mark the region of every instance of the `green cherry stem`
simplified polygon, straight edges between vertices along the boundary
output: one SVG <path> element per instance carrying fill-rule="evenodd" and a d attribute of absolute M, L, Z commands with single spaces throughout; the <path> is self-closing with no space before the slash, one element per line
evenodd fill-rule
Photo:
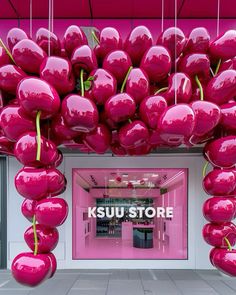
<path fill-rule="evenodd" d="M 93 39 L 98 43 L 96 44 L 100 44 L 100 42 L 94 30 L 92 30 L 91 34 Z"/>
<path fill-rule="evenodd" d="M 84 97 L 84 83 L 83 79 L 84 69 L 81 69 L 80 72 L 80 77 L 81 91 L 81 96 Z"/>
<path fill-rule="evenodd" d="M 154 94 L 156 95 L 169 89 L 167 88 L 169 87 L 165 87 L 158 89 Z"/>
<path fill-rule="evenodd" d="M 214 75 L 217 75 L 221 64 L 221 59 L 219 59 L 219 60 L 216 67 Z"/>
<path fill-rule="evenodd" d="M 224 237 L 224 239 L 228 247 L 228 250 L 231 251 L 232 251 L 232 247 L 228 239 L 229 238 Z"/>
<path fill-rule="evenodd" d="M 15 64 L 16 64 L 12 55 L 4 43 L 0 37 L 0 46 L 3 47 L 7 54 L 13 62 Z"/>
<path fill-rule="evenodd" d="M 202 85 L 197 75 L 195 76 L 195 80 L 197 84 L 200 91 L 200 100 L 204 100 L 204 97 Z"/>
<path fill-rule="evenodd" d="M 203 179 L 206 175 L 206 171 L 208 167 L 209 163 L 207 160 L 203 167 L 202 172 Z"/>
<path fill-rule="evenodd" d="M 37 141 L 37 147 L 36 160 L 39 161 L 40 161 L 41 153 L 41 136 L 40 125 L 40 121 L 41 111 L 38 111 L 36 117 L 36 125 Z"/>
<path fill-rule="evenodd" d="M 125 86 L 130 73 L 133 68 L 131 65 L 127 72 L 121 87 L 120 93 L 123 93 L 124 91 Z"/>
<path fill-rule="evenodd" d="M 37 255 L 38 251 L 38 241 L 36 229 L 36 218 L 34 214 L 33 218 L 32 227 L 33 225 L 34 240 L 34 255 Z"/>
<path fill-rule="evenodd" d="M 130 119 L 127 120 L 129 121 L 127 122 L 132 123 L 132 120 Z"/>

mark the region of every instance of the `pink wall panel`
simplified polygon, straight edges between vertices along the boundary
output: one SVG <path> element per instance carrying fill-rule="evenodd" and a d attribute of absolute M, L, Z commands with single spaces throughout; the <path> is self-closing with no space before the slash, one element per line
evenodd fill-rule
<path fill-rule="evenodd" d="M 184 4 L 180 12 L 179 17 L 187 18 L 191 17 L 200 18 L 215 18 L 217 15 L 218 0 L 197 0 L 199 1 L 191 0 L 185 0 Z M 231 18 L 235 17 L 235 14 L 236 10 L 234 9 L 235 5 L 235 0 L 222 0 L 220 3 L 220 16 L 223 18 Z"/>

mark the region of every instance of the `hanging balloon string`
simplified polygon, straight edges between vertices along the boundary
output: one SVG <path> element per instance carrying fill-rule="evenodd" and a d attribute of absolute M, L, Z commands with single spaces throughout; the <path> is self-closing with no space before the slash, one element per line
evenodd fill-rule
<path fill-rule="evenodd" d="M 50 39 L 51 39 L 52 23 L 52 0 L 49 0 L 48 5 L 49 9 L 48 20 L 48 56 L 50 56 L 51 52 L 51 44 Z"/>
<path fill-rule="evenodd" d="M 32 10 L 33 6 L 32 0 L 30 0 L 30 4 L 29 9 L 30 7 L 30 13 L 29 11 L 30 15 L 30 25 L 29 23 L 30 27 L 30 37 L 31 39 L 33 35 L 32 30 L 32 20 L 33 14 Z"/>
<path fill-rule="evenodd" d="M 217 3 L 217 17 L 216 32 L 216 37 L 218 37 L 220 32 L 220 0 L 218 0 Z M 218 63 L 217 63 L 215 71 L 214 76 L 217 75 L 218 72 L 221 64 L 221 59 L 219 59 Z"/>
<path fill-rule="evenodd" d="M 176 47 L 177 43 L 176 39 L 177 35 L 177 0 L 175 0 L 174 7 L 175 5 L 174 10 L 174 20 L 175 34 L 175 38 L 174 55 L 174 70 L 176 74 L 177 71 L 177 64 L 176 60 L 177 56 L 177 51 Z M 177 103 L 177 88 L 176 90 L 177 85 L 176 76 L 174 80 L 175 94 L 175 106 Z"/>
<path fill-rule="evenodd" d="M 219 36 L 220 26 L 220 0 L 218 0 L 217 3 L 217 24 L 216 33 L 216 37 Z"/>
<path fill-rule="evenodd" d="M 161 34 L 164 30 L 164 11 L 165 7 L 164 4 L 164 0 L 162 0 L 162 2 L 161 6 L 162 4 L 161 8 L 162 12 L 161 17 Z"/>

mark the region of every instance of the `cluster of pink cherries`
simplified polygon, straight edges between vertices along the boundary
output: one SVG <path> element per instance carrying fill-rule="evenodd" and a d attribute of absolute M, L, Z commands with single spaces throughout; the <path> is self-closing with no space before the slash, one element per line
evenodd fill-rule
<path fill-rule="evenodd" d="M 148 28 L 141 26 L 134 28 L 124 41 L 116 29 L 109 27 L 91 33 L 95 46 L 90 48 L 86 35 L 78 26 L 73 25 L 67 28 L 62 41 L 53 33 L 41 27 L 37 32 L 34 41 L 22 30 L 15 27 L 8 32 L 6 45 L 1 41 L 0 55 L 0 151 L 15 156 L 24 166 L 16 176 L 15 183 L 17 190 L 25 199 L 22 205 L 22 213 L 34 223 L 25 233 L 25 239 L 33 253 L 22 253 L 13 260 L 12 269 L 13 275 L 19 282 L 33 286 L 53 275 L 56 267 L 55 258 L 51 252 L 56 246 L 58 239 L 57 227 L 63 223 L 67 215 L 67 205 L 65 201 L 57 197 L 66 187 L 65 177 L 56 169 L 63 158 L 56 146 L 63 146 L 76 148 L 83 152 L 103 154 L 109 149 L 117 156 L 134 155 L 144 155 L 159 147 L 177 147 L 181 145 L 191 146 L 206 143 L 204 154 L 214 167 L 204 180 L 204 186 L 207 192 L 214 196 L 204 204 L 204 215 L 211 223 L 204 227 L 204 237 L 206 241 L 215 247 L 211 254 L 211 261 L 217 268 L 231 275 L 236 275 L 236 252 L 230 248 L 236 242 L 236 228 L 231 222 L 235 215 L 236 204 L 233 198 L 236 186 L 236 109 L 236 30 L 229 30 L 212 41 L 206 28 L 194 28 L 187 37 L 179 28 L 172 27 L 164 30 L 155 42 Z"/>

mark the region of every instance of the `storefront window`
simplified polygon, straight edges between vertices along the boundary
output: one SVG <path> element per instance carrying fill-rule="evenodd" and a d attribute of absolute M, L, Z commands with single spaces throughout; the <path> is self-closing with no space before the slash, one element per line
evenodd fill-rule
<path fill-rule="evenodd" d="M 187 242 L 187 169 L 114 169 L 73 169 L 73 259 L 188 259 Z"/>

